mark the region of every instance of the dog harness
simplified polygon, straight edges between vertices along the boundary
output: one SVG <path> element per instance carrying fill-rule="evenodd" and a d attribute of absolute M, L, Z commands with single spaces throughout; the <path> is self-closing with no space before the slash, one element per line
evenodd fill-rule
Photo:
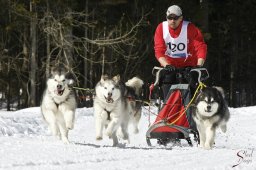
<path fill-rule="evenodd" d="M 69 97 L 67 95 L 67 98 L 63 101 L 59 103 L 57 103 L 54 99 L 54 97 L 51 97 L 53 102 L 54 102 L 57 108 L 60 106 L 58 105 L 62 105 L 61 104 L 66 102 L 67 100 L 68 102 Z M 50 93 L 50 92 L 49 91 L 49 93 Z"/>
<path fill-rule="evenodd" d="M 103 110 L 107 112 L 107 120 L 111 121 L 110 120 L 110 117 L 111 111 L 108 111 L 106 108 Z"/>

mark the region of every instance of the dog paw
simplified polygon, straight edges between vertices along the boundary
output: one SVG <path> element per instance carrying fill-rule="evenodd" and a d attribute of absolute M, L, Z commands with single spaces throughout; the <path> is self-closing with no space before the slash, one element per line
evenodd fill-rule
<path fill-rule="evenodd" d="M 128 134 L 124 134 L 122 138 L 124 140 L 129 140 L 129 135 Z"/>
<path fill-rule="evenodd" d="M 68 130 L 71 130 L 75 127 L 67 127 Z"/>
<path fill-rule="evenodd" d="M 97 135 L 96 140 L 99 140 L 97 141 L 104 139 L 100 136 L 98 136 Z"/>
<path fill-rule="evenodd" d="M 211 147 L 210 144 L 205 144 L 205 145 L 204 149 L 208 150 L 212 149 L 212 145 Z"/>
<path fill-rule="evenodd" d="M 113 147 L 117 147 L 119 144 L 118 140 L 114 138 L 113 141 L 113 146 L 112 144 Z"/>
<path fill-rule="evenodd" d="M 72 122 L 68 122 L 66 127 L 67 127 L 68 130 L 72 130 L 74 128 L 74 124 Z"/>
<path fill-rule="evenodd" d="M 224 133 L 226 133 L 227 129 L 227 126 L 225 125 L 221 125 L 223 126 L 220 126 L 221 131 Z"/>
<path fill-rule="evenodd" d="M 113 146 L 112 144 L 113 147 L 117 147 L 119 143 L 117 142 L 113 142 Z"/>
<path fill-rule="evenodd" d="M 59 133 L 55 135 L 57 138 L 57 139 L 61 140 L 62 138 L 60 133 Z"/>
<path fill-rule="evenodd" d="M 106 131 L 106 135 L 110 137 L 111 138 L 113 133 L 111 132 L 113 131 Z"/>
<path fill-rule="evenodd" d="M 62 140 L 64 144 L 70 144 L 69 140 L 67 138 L 63 138 Z"/>
<path fill-rule="evenodd" d="M 204 145 L 201 141 L 199 147 L 202 148 L 204 148 Z"/>

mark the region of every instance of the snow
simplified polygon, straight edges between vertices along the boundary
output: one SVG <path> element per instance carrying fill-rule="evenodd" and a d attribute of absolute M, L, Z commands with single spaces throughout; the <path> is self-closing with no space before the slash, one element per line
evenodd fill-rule
<path fill-rule="evenodd" d="M 177 169 L 182 170 L 186 169 L 193 170 L 201 170 L 214 169 L 218 170 L 225 169 L 233 169 L 256 170 L 256 155 L 255 151 L 256 135 L 256 107 L 255 107 L 230 108 L 231 116 L 228 126 L 228 132 L 225 134 L 218 130 L 216 135 L 216 139 L 214 148 L 210 150 L 204 150 L 196 146 L 189 147 L 186 142 L 182 142 L 182 146 L 157 146 L 154 140 L 152 142 L 154 146 L 152 147 L 147 146 L 145 136 L 149 123 L 149 113 L 147 108 L 143 108 L 143 115 L 139 125 L 140 129 L 140 134 L 130 134 L 131 141 L 129 145 L 126 141 L 120 141 L 121 144 L 117 147 L 112 147 L 112 141 L 105 136 L 102 141 L 96 141 L 95 136 L 93 110 L 92 108 L 81 108 L 76 110 L 76 115 L 75 128 L 70 132 L 69 137 L 71 144 L 64 144 L 60 141 L 51 135 L 41 115 L 39 107 L 29 108 L 13 112 L 0 111 L 0 169 L 35 170 L 35 169 L 46 170 L 54 169 L 59 170 L 69 169 L 80 170 L 100 169 L 107 170 L 129 170 L 133 169 L 146 170 L 173 170 Z M 150 119 L 152 124 L 155 118 L 151 114 Z M 151 112 L 156 113 L 156 109 L 151 107 Z M 237 165 L 235 168 L 231 167 Z"/>

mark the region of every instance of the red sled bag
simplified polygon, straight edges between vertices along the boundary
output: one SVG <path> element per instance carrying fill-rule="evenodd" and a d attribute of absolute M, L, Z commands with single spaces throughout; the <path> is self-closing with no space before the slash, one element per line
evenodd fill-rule
<path fill-rule="evenodd" d="M 189 145 L 192 146 L 192 143 L 190 138 L 190 134 L 194 134 L 194 140 L 198 142 L 198 134 L 196 128 L 195 122 L 192 118 L 191 109 L 189 106 L 192 97 L 190 83 L 183 84 L 179 84 L 175 84 L 171 85 L 167 96 L 162 107 L 159 112 L 153 124 L 149 128 L 146 134 L 147 145 L 151 146 L 150 139 L 157 139 L 159 144 L 166 145 L 170 141 L 175 141 L 182 139 L 186 139 Z M 198 69 L 191 69 L 189 73 L 193 70 L 197 75 L 199 81 L 201 81 L 201 72 L 206 70 L 206 79 L 209 76 L 207 70 L 203 68 Z"/>

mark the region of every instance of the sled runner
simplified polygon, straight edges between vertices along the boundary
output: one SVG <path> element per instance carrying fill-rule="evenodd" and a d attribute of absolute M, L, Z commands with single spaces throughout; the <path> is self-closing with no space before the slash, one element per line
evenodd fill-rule
<path fill-rule="evenodd" d="M 201 84 L 202 81 L 206 80 L 209 76 L 208 72 L 206 68 L 192 68 L 188 67 L 186 68 L 172 68 L 172 72 L 176 77 L 175 82 L 168 88 L 168 92 L 161 107 L 157 116 L 153 124 L 149 128 L 146 134 L 147 145 L 151 146 L 150 139 L 157 139 L 158 144 L 165 145 L 171 141 L 175 142 L 181 139 L 186 139 L 189 145 L 192 146 L 192 143 L 190 137 L 191 134 L 194 135 L 194 140 L 198 142 L 199 137 L 196 128 L 196 126 L 192 118 L 190 105 L 191 105 L 194 95 L 197 90 Z M 156 79 L 153 87 L 157 86 L 161 86 L 161 77 L 162 77 L 169 73 L 165 68 L 154 67 L 153 72 L 157 70 L 156 75 Z"/>

